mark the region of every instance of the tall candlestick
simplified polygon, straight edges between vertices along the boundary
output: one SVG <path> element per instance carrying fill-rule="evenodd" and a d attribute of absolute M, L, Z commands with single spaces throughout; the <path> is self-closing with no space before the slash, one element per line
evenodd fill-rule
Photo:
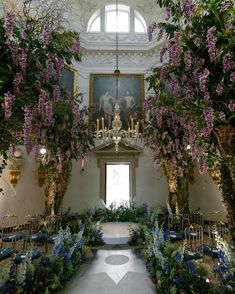
<path fill-rule="evenodd" d="M 137 136 L 139 132 L 139 122 L 137 122 Z"/>
<path fill-rule="evenodd" d="M 102 116 L 102 129 L 104 132 L 104 118 Z"/>

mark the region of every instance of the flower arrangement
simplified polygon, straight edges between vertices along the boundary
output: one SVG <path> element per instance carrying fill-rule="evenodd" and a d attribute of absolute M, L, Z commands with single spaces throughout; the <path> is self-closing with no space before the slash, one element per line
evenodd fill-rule
<path fill-rule="evenodd" d="M 117 221 L 124 222 L 140 222 L 143 220 L 147 219 L 149 215 L 149 209 L 147 204 L 145 202 L 142 206 L 137 206 L 135 202 L 129 202 L 131 203 L 126 203 L 121 205 L 117 208 L 114 202 L 108 208 L 104 205 L 100 205 L 96 207 L 94 209 L 87 212 L 91 217 L 92 219 L 97 221 L 99 220 L 102 222 L 113 222 L 111 221 L 119 222 Z"/>
<path fill-rule="evenodd" d="M 130 239 L 128 243 L 132 246 L 141 246 L 141 247 L 145 245 L 147 236 L 149 229 L 147 225 L 145 224 L 138 224 L 138 226 L 131 227 L 129 228 L 130 234 Z"/>
<path fill-rule="evenodd" d="M 234 254 L 231 249 L 231 247 L 226 240 L 225 240 L 219 235 L 217 231 L 215 233 L 215 238 L 216 244 L 218 251 L 218 263 L 214 268 L 214 272 L 219 281 L 224 285 L 227 289 L 232 291 L 235 287 L 235 258 Z"/>
<path fill-rule="evenodd" d="M 65 281 L 69 279 L 82 263 L 84 258 L 83 233 L 83 229 L 77 234 L 72 235 L 68 226 L 66 229 L 60 229 L 52 250 L 49 254 L 42 257 L 40 262 L 32 262 L 32 250 L 27 251 L 20 264 L 16 267 L 15 259 L 11 260 L 4 266 L 4 270 L 0 274 L 0 289 L 1 293 L 12 293 L 16 291 L 20 293 L 53 293 L 57 291 L 61 288 Z"/>
<path fill-rule="evenodd" d="M 165 231 L 156 224 L 155 228 L 152 229 L 147 239 L 147 245 L 144 249 L 147 267 L 155 284 L 157 293 L 216 293 L 216 287 L 210 283 L 210 279 L 208 279 L 209 273 L 205 265 L 194 260 L 187 260 L 185 254 L 185 243 L 177 249 L 172 245 L 170 244 L 167 230 Z"/>
<path fill-rule="evenodd" d="M 86 223 L 84 233 L 85 241 L 87 245 L 92 246 L 103 245 L 104 243 L 102 236 L 103 237 L 102 227 L 101 226 L 100 221 L 98 221 L 96 222 L 90 219 L 90 221 Z"/>

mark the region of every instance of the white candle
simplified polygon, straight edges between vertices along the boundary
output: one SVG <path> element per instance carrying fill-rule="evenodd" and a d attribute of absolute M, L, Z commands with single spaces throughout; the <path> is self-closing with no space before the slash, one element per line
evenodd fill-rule
<path fill-rule="evenodd" d="M 102 129 L 104 132 L 104 118 L 102 116 Z"/>
<path fill-rule="evenodd" d="M 99 119 L 97 119 L 97 133 L 99 130 Z"/>
<path fill-rule="evenodd" d="M 131 128 L 133 131 L 133 126 L 134 126 L 133 122 L 133 118 L 131 118 Z"/>

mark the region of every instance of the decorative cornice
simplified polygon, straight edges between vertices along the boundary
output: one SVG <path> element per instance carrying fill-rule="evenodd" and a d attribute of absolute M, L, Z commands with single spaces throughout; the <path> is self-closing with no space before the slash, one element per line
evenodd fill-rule
<path fill-rule="evenodd" d="M 141 67 L 147 69 L 153 65 L 157 66 L 159 63 L 159 50 L 156 49 L 155 51 L 120 51 L 118 55 L 119 57 L 119 66 L 130 67 Z M 82 65 L 87 66 L 102 66 L 100 67 L 109 66 L 114 68 L 116 64 L 115 53 L 114 51 L 102 50 L 98 50 L 94 51 L 90 50 L 84 50 L 82 58 Z"/>

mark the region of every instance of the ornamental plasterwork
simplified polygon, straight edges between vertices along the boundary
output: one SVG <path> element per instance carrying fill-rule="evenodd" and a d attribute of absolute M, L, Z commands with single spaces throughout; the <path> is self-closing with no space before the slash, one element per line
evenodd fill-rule
<path fill-rule="evenodd" d="M 136 67 L 140 67 L 149 68 L 154 65 L 157 65 L 159 62 L 159 52 L 152 52 L 147 54 L 141 53 L 143 52 L 137 53 L 138 52 L 133 53 L 129 52 L 124 52 L 120 54 L 119 55 L 119 62 L 120 66 L 131 67 L 135 66 Z M 115 68 L 115 53 L 109 52 L 85 52 L 83 55 L 82 60 L 82 64 L 85 65 L 89 66 L 93 65 L 98 66 L 110 66 L 114 68 Z"/>

